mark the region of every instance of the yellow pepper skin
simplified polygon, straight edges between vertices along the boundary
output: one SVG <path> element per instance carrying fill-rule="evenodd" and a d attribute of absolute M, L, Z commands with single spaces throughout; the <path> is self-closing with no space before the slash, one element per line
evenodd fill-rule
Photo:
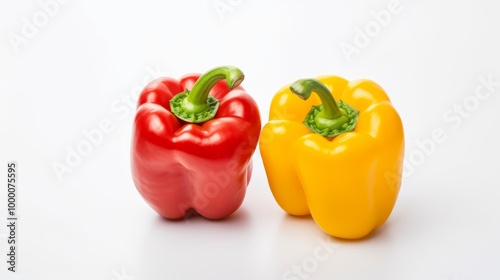
<path fill-rule="evenodd" d="M 384 90 L 374 82 L 367 80 L 348 81 L 338 76 L 324 76 L 316 79 L 328 89 L 335 100 L 341 100 L 360 112 L 354 130 L 340 134 L 332 138 L 328 138 L 312 131 L 302 122 L 311 107 L 321 104 L 322 100 L 316 94 L 304 101 L 291 91 L 289 86 L 283 87 L 273 98 L 270 109 L 269 121 L 262 130 L 260 141 L 260 150 L 269 184 L 274 197 L 282 209 L 289 214 L 299 216 L 310 214 L 320 228 L 325 232 L 335 237 L 350 239 L 363 238 L 387 220 L 396 202 L 401 182 L 404 151 L 404 134 L 401 120 Z"/>

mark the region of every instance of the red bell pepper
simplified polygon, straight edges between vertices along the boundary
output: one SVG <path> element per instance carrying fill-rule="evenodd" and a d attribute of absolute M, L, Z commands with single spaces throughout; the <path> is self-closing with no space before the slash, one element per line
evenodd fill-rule
<path fill-rule="evenodd" d="M 227 66 L 213 69 L 201 76 L 197 74 L 186 75 L 179 80 L 166 77 L 157 79 L 148 84 L 141 93 L 135 118 L 131 154 L 131 164 L 134 183 L 139 192 L 152 208 L 163 217 L 170 219 L 178 219 L 187 216 L 191 209 L 208 219 L 219 219 L 227 217 L 237 210 L 243 201 L 252 171 L 252 163 L 251 158 L 256 148 L 261 128 L 260 114 L 256 103 L 244 90 L 240 85 L 244 77 L 243 73 L 237 68 Z"/>

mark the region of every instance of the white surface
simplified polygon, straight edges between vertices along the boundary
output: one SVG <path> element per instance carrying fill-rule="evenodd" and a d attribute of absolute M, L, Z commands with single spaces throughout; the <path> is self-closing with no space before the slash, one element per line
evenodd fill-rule
<path fill-rule="evenodd" d="M 491 1 L 401 1 L 402 10 L 348 62 L 339 47 L 342 42 L 352 44 L 357 28 L 363 29 L 374 19 L 370 12 L 386 8 L 389 1 L 117 1 L 74 1 L 60 5 L 45 25 L 15 51 L 9 40 L 13 33 L 20 35 L 25 22 L 43 11 L 38 1 L 3 1 L 0 5 L 0 126 L 0 162 L 3 167 L 9 159 L 19 162 L 19 184 L 18 273 L 7 272 L 5 262 L 6 226 L 0 228 L 1 267 L 0 278 L 6 279 L 101 279 L 105 280 L 202 279 L 407 279 L 500 279 L 500 222 L 499 131 L 500 85 L 465 118 L 451 112 L 452 121 L 442 117 L 458 103 L 471 102 L 480 77 L 491 77 L 500 82 L 499 4 Z M 349 79 L 370 78 L 384 87 L 403 118 L 406 136 L 406 157 L 415 170 L 407 170 L 397 204 L 387 223 L 368 238 L 352 242 L 329 238 L 309 219 L 290 218 L 280 209 L 272 197 L 258 152 L 254 156 L 255 170 L 244 203 L 234 216 L 225 221 L 213 222 L 198 218 L 184 222 L 167 222 L 158 217 L 139 196 L 131 180 L 129 164 L 129 148 L 133 115 L 121 98 L 129 98 L 134 88 L 153 78 L 146 69 L 158 69 L 160 75 L 179 77 L 189 72 L 201 72 L 222 64 L 238 65 L 247 76 L 242 86 L 257 100 L 265 122 L 272 96 L 280 87 L 299 78 L 335 73 Z M 96 129 L 105 118 L 111 120 L 114 129 L 60 182 L 51 166 L 53 162 L 65 163 L 66 145 L 73 148 L 84 139 L 82 130 Z M 430 137 L 435 129 L 443 130 L 447 138 L 419 162 L 417 141 Z M 304 275 L 287 274 L 288 270 L 304 264 L 311 272 Z M 218 2 L 233 6 L 220 17 L 214 7 Z M 2 183 L 1 214 L 6 208 L 6 186 Z M 0 171 L 0 182 L 6 182 L 6 171 Z M 322 242 L 330 244 L 328 249 L 321 247 Z M 322 262 L 314 259 L 319 251 Z"/>

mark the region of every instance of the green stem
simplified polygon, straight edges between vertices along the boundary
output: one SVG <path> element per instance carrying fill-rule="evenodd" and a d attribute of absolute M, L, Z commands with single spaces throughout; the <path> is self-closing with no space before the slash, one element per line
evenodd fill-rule
<path fill-rule="evenodd" d="M 331 119 L 339 117 L 342 115 L 332 95 L 328 89 L 321 83 L 315 79 L 302 79 L 297 81 L 291 85 L 290 89 L 294 94 L 298 95 L 301 99 L 306 100 L 309 98 L 312 92 L 315 92 L 319 97 L 323 106 L 322 111 L 325 117 Z"/>
<path fill-rule="evenodd" d="M 213 68 L 204 74 L 195 82 L 191 91 L 187 90 L 175 96 L 170 102 L 172 113 L 179 118 L 187 122 L 195 123 L 199 123 L 207 121 L 215 117 L 220 102 L 215 98 L 208 95 L 217 82 L 225 79 L 228 87 L 232 89 L 240 85 L 244 78 L 244 75 L 241 70 L 235 67 L 227 66 Z"/>
<path fill-rule="evenodd" d="M 290 86 L 290 90 L 299 97 L 304 100 L 307 100 L 314 91 L 319 97 L 322 104 L 317 106 L 314 106 L 306 116 L 303 123 L 312 131 L 326 137 L 333 137 L 346 132 L 352 131 L 356 126 L 359 112 L 352 107 L 340 100 L 336 102 L 333 96 L 326 86 L 314 79 L 302 79 L 295 82 Z"/>

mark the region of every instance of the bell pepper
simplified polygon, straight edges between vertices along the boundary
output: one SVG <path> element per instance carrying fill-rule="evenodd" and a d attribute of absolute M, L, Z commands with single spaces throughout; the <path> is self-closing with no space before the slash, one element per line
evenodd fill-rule
<path fill-rule="evenodd" d="M 140 194 L 155 211 L 167 219 L 176 219 L 185 218 L 195 212 L 208 219 L 221 219 L 230 215 L 238 209 L 243 201 L 252 171 L 252 157 L 257 145 L 261 126 L 259 110 L 255 102 L 240 85 L 244 77 L 243 73 L 237 68 L 227 66 L 213 69 L 201 76 L 197 74 L 189 74 L 178 80 L 167 77 L 157 79 L 148 84 L 140 94 L 134 122 L 131 150 L 131 165 L 134 183 Z"/>
<path fill-rule="evenodd" d="M 311 215 L 315 222 L 324 232 L 339 238 L 354 239 L 364 237 L 387 220 L 396 202 L 401 182 L 402 166 L 404 154 L 404 136 L 402 122 L 384 90 L 374 82 L 367 80 L 348 81 L 338 76 L 326 76 L 315 79 L 300 80 L 281 89 L 272 100 L 268 123 L 263 127 L 260 140 L 260 149 L 269 185 L 275 199 L 281 208 L 289 214 L 297 216 Z"/>

